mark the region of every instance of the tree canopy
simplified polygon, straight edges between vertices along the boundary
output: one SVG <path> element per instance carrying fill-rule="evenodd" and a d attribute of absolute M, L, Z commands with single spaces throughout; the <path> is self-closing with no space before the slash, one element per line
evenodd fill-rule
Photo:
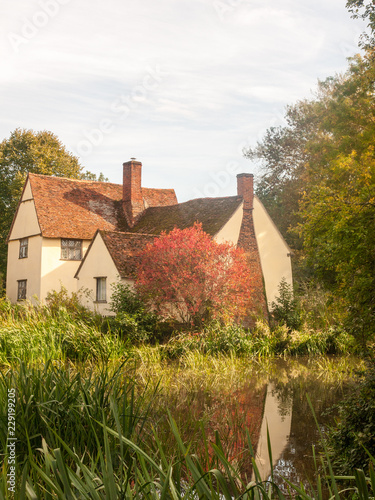
<path fill-rule="evenodd" d="M 226 243 L 219 244 L 202 230 L 201 224 L 196 223 L 193 227 L 182 230 L 176 228 L 169 233 L 163 233 L 141 253 L 136 283 L 137 291 L 150 307 L 165 318 L 177 316 L 180 320 L 198 325 L 207 320 L 214 319 L 225 320 L 244 317 L 249 307 L 252 293 L 252 276 L 247 258 L 243 250 Z"/>
<path fill-rule="evenodd" d="M 314 99 L 300 101 L 286 109 L 287 126 L 269 129 L 263 140 L 245 153 L 248 158 L 260 161 L 263 174 L 256 190 L 291 246 L 300 251 L 300 262 L 309 264 L 304 269 L 330 289 L 338 301 L 342 301 L 348 319 L 356 332 L 374 330 L 375 308 L 375 259 L 372 255 L 375 241 L 375 98 L 375 62 L 371 55 L 353 57 L 345 74 L 337 75 L 319 83 Z"/>
<path fill-rule="evenodd" d="M 363 33 L 361 37 L 360 44 L 364 49 L 370 50 L 375 47 L 375 40 L 374 36 L 375 28 L 375 5 L 373 0 L 347 0 L 346 7 L 351 13 L 353 18 L 358 19 L 358 18 L 369 21 L 368 22 L 369 33 Z"/>

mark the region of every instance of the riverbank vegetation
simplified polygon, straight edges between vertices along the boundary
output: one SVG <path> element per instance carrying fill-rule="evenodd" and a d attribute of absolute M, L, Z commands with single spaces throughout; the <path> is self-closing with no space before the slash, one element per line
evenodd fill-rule
<path fill-rule="evenodd" d="M 108 321 L 82 308 L 77 297 L 68 297 L 63 290 L 51 294 L 49 306 L 33 306 L 28 303 L 12 305 L 4 299 L 0 304 L 0 352 L 2 367 L 0 398 L 6 402 L 8 388 L 16 390 L 17 454 L 17 491 L 30 498 L 114 498 L 148 496 L 217 498 L 221 495 L 244 495 L 282 498 L 288 488 L 297 489 L 301 487 L 273 478 L 267 483 L 251 476 L 252 462 L 259 431 L 266 384 L 271 378 L 276 386 L 294 381 L 297 388 L 303 380 L 325 380 L 328 384 L 323 394 L 330 395 L 335 387 L 348 382 L 360 366 L 359 358 L 353 363 L 348 355 L 356 349 L 353 337 L 343 331 L 333 331 L 332 326 L 308 331 L 303 320 L 299 330 L 294 330 L 283 321 L 275 321 L 271 326 L 259 320 L 250 331 L 237 325 L 213 323 L 197 331 L 173 331 L 173 325 L 156 325 L 154 316 L 142 323 L 138 314 L 142 305 L 133 295 L 133 314 L 118 304 L 118 315 Z M 4 406 L 0 421 L 0 446 L 4 453 L 8 441 L 7 414 Z M 363 479 L 370 489 L 371 471 L 365 463 L 360 466 L 369 479 L 354 476 L 348 481 L 353 488 L 363 487 Z M 7 487 L 8 463 L 4 461 L 0 483 L 0 498 L 13 498 Z M 152 323 L 159 334 L 145 341 L 133 332 L 148 332 Z M 346 354 L 338 363 L 322 355 L 326 353 Z M 335 482 L 333 469 L 327 488 L 342 488 Z M 290 388 L 281 393 L 281 406 L 290 396 Z M 286 357 L 292 362 L 281 369 L 274 363 L 283 363 Z M 319 499 L 319 485 L 315 483 L 316 492 L 305 493 Z M 323 395 L 319 394 L 315 402 L 317 410 Z M 119 289 L 119 293 L 129 297 L 129 290 Z M 309 314 L 298 306 L 301 318 Z M 327 459 L 334 461 L 327 448 Z M 295 354 L 310 355 L 303 359 Z"/>
<path fill-rule="evenodd" d="M 178 359 L 187 353 L 196 351 L 205 354 L 229 354 L 259 357 L 278 355 L 337 354 L 356 353 L 357 346 L 354 338 L 338 325 L 330 325 L 316 330 L 306 323 L 302 323 L 299 329 L 291 329 L 285 322 L 276 322 L 272 327 L 265 320 L 258 320 L 252 329 L 245 329 L 238 324 L 212 322 L 201 328 L 186 330 L 185 326 L 157 322 L 153 314 L 143 315 L 141 303 L 135 305 L 130 302 L 136 309 L 130 312 L 128 307 L 119 306 L 117 315 L 111 318 L 102 318 L 80 307 L 78 300 L 74 300 L 70 297 L 64 302 L 64 291 L 52 295 L 60 294 L 61 308 L 45 306 L 34 307 L 29 303 L 11 305 L 6 299 L 0 300 L 0 363 L 6 365 L 17 359 L 32 361 L 63 360 L 84 360 L 88 358 L 99 360 L 119 360 L 136 346 L 152 343 L 162 359 Z M 127 290 L 120 290 L 128 298 L 131 292 Z"/>

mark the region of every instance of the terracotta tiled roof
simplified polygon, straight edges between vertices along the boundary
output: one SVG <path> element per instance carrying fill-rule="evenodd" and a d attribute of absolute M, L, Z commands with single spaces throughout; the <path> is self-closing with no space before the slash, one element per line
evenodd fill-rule
<path fill-rule="evenodd" d="M 213 236 L 221 229 L 230 218 L 242 202 L 242 197 L 234 196 L 233 197 L 211 198 L 203 198 L 197 199 L 167 207 L 157 207 L 147 209 L 144 214 L 133 228 L 129 228 L 123 220 L 121 229 L 125 231 L 138 233 L 159 234 L 163 231 L 169 232 L 175 228 L 183 229 L 191 226 L 197 221 L 201 222 L 204 231 Z"/>
<path fill-rule="evenodd" d="M 51 238 L 64 237 L 62 238 L 92 239 L 97 229 L 112 231 L 118 230 L 118 211 L 122 198 L 122 185 L 105 182 L 78 180 L 33 174 L 29 174 L 30 182 L 42 235 Z M 152 189 L 142 188 L 146 205 L 153 206 L 159 204 L 167 205 L 177 203 L 176 195 L 172 189 Z"/>
<path fill-rule="evenodd" d="M 166 206 L 174 205 L 178 203 L 176 195 L 174 189 L 162 189 L 142 188 L 142 194 L 147 207 Z"/>
<path fill-rule="evenodd" d="M 68 238 L 91 239 L 98 228 L 108 230 L 115 230 L 117 221 L 116 214 L 115 201 L 122 198 L 122 186 L 105 182 L 83 181 L 57 177 L 33 174 L 29 174 L 30 183 L 39 222 L 43 236 L 53 238 L 59 237 Z"/>
<path fill-rule="evenodd" d="M 139 252 L 144 249 L 147 243 L 152 243 L 155 237 L 154 235 L 144 234 L 125 233 L 117 232 L 99 231 L 121 277 L 126 278 L 135 278 Z"/>
<path fill-rule="evenodd" d="M 96 230 L 151 234 L 159 234 L 163 231 L 169 231 L 176 227 L 183 229 L 191 226 L 197 221 L 201 222 L 204 231 L 213 236 L 222 228 L 242 202 L 242 197 L 202 198 L 178 204 L 174 190 L 170 189 L 154 189 L 142 188 L 146 206 L 149 206 L 133 228 L 129 228 L 125 220 L 122 209 L 122 185 L 103 182 L 80 180 L 33 174 L 29 174 L 30 184 L 43 237 L 55 238 L 92 239 Z"/>

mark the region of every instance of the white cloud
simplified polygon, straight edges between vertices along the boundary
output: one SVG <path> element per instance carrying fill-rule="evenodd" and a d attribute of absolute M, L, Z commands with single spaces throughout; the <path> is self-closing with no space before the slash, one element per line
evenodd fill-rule
<path fill-rule="evenodd" d="M 207 182 L 208 173 L 222 168 L 231 160 L 240 162 L 242 168 L 254 168 L 241 155 L 242 145 L 256 142 L 266 127 L 282 122 L 283 106 L 308 95 L 318 78 L 323 78 L 346 68 L 346 57 L 357 51 L 356 42 L 362 25 L 350 18 L 341 0 L 178 0 L 141 0 L 134 2 L 127 0 L 19 0 L 15 3 L 5 2 L 0 6 L 1 48 L 0 99 L 1 104 L 0 137 L 4 138 L 17 127 L 52 130 L 70 148 L 76 151 L 90 136 L 96 144 L 80 159 L 86 167 L 95 172 L 104 171 L 111 180 L 121 182 L 121 163 L 133 155 L 143 161 L 145 179 L 165 185 L 176 185 L 181 199 L 189 199 L 200 182 Z"/>

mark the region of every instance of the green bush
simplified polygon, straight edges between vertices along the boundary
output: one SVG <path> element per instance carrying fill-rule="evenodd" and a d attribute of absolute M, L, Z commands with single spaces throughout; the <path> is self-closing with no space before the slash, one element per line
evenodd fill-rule
<path fill-rule="evenodd" d="M 285 353 L 293 355 L 307 355 L 330 354 L 345 354 L 350 352 L 354 352 L 354 338 L 340 328 L 332 327 L 322 331 L 309 329 L 305 324 L 298 332 L 297 330 L 290 332 L 287 345 L 285 347 Z"/>
<path fill-rule="evenodd" d="M 60 291 L 53 290 L 47 293 L 45 301 L 50 313 L 54 316 L 58 314 L 61 309 L 66 310 L 71 317 L 89 324 L 95 324 L 99 326 L 101 322 L 101 316 L 89 310 L 89 309 L 82 305 L 82 300 L 89 297 L 91 292 L 82 288 L 77 292 L 73 292 L 69 295 L 68 291 L 62 284 L 60 290 Z"/>
<path fill-rule="evenodd" d="M 375 458 L 375 361 L 373 360 L 369 365 L 365 373 L 361 375 L 355 388 L 350 396 L 336 406 L 339 411 L 339 416 L 335 426 L 329 430 L 328 435 L 332 459 L 335 466 L 339 472 L 344 474 L 351 473 L 354 468 L 361 468 L 367 471 L 370 460 L 368 452 Z"/>
<path fill-rule="evenodd" d="M 150 341 L 160 340 L 160 330 L 157 316 L 153 313 L 148 311 L 143 303 L 132 288 L 122 283 L 115 283 L 113 287 L 112 297 L 110 307 L 111 311 L 117 316 L 107 318 L 103 329 L 113 332 L 117 332 L 124 338 L 135 344 Z"/>
<path fill-rule="evenodd" d="M 295 296 L 292 286 L 288 284 L 284 277 L 281 281 L 278 289 L 279 295 L 273 303 L 272 301 L 271 309 L 273 318 L 277 323 L 284 324 L 290 329 L 298 329 L 301 325 L 301 314 L 299 302 Z"/>
<path fill-rule="evenodd" d="M 218 353 L 225 353 L 223 354 L 234 353 L 237 355 L 243 355 L 251 353 L 251 342 L 249 334 L 243 328 L 236 324 L 231 324 L 223 325 L 218 322 L 213 322 L 206 326 L 203 330 L 199 331 L 178 334 L 173 336 L 167 344 L 163 346 L 165 357 L 172 358 L 177 358 L 190 351 L 197 350 L 205 354 L 209 354 L 214 355 Z"/>

